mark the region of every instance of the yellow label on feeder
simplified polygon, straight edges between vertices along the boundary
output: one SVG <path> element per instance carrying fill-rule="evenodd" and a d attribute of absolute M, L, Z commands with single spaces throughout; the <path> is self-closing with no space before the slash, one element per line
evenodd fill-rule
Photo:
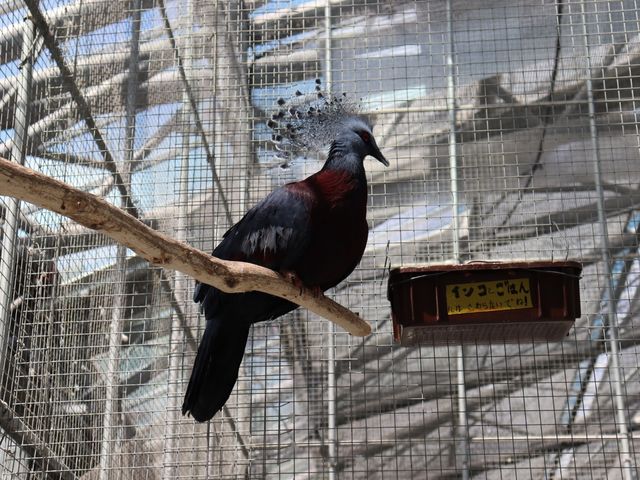
<path fill-rule="evenodd" d="M 508 279 L 496 281 L 477 282 L 446 285 L 447 313 L 451 315 L 493 311 L 511 310 L 531 308 L 533 306 L 531 298 L 529 279 L 524 278 Z"/>

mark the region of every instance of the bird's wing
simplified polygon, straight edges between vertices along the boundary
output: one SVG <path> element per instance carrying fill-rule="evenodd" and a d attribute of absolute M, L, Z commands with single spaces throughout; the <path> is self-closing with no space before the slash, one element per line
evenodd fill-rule
<path fill-rule="evenodd" d="M 288 270 L 297 261 L 307 248 L 310 240 L 310 211 L 311 205 L 309 192 L 299 183 L 286 185 L 274 191 L 246 213 L 242 219 L 225 233 L 221 242 L 213 251 L 213 256 L 226 260 L 243 261 L 260 265 L 277 271 Z M 194 301 L 201 302 L 205 297 L 210 287 L 204 284 L 197 283 L 194 293 Z"/>

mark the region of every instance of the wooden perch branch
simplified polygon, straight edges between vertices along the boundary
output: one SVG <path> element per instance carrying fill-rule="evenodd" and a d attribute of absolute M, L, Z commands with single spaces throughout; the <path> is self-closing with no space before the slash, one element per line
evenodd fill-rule
<path fill-rule="evenodd" d="M 221 260 L 153 230 L 126 212 L 93 195 L 81 191 L 61 182 L 0 157 L 0 194 L 14 197 L 63 215 L 87 227 L 105 234 L 117 242 L 126 246 L 151 263 L 169 269 L 178 271 L 226 292 L 237 293 L 256 290 L 289 300 L 331 321 L 355 336 L 365 336 L 371 333 L 371 327 L 353 312 L 324 296 L 316 297 L 306 288 L 300 289 L 272 270 L 248 263 Z"/>

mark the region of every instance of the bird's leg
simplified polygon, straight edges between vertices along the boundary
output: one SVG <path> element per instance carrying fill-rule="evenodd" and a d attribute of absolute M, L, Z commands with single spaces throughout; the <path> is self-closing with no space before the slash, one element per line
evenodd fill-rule
<path fill-rule="evenodd" d="M 304 285 L 299 277 L 295 272 L 287 270 L 283 270 L 279 272 L 283 277 L 297 288 L 299 289 L 301 294 L 304 287 Z"/>
<path fill-rule="evenodd" d="M 309 290 L 312 296 L 316 299 L 317 299 L 323 295 L 323 290 L 318 286 L 314 286 L 312 287 L 308 287 Z"/>
<path fill-rule="evenodd" d="M 317 299 L 324 293 L 321 288 L 317 286 L 311 287 L 306 286 L 295 272 L 287 270 L 283 270 L 279 272 L 285 279 L 291 283 L 300 290 L 301 294 L 304 288 L 308 289 L 313 297 Z"/>
<path fill-rule="evenodd" d="M 298 275 L 293 271 L 285 270 L 281 271 L 281 275 L 295 287 L 299 289 L 300 295 L 306 287 Z"/>

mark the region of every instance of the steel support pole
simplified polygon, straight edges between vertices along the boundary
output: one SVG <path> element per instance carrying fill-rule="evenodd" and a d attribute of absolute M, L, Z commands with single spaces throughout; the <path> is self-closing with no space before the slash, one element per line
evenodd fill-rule
<path fill-rule="evenodd" d="M 621 435 L 618 443 L 623 476 L 624 480 L 632 480 L 637 477 L 631 454 L 631 442 L 629 432 L 629 425 L 624 403 L 623 378 L 620 365 L 620 349 L 618 331 L 618 321 L 615 302 L 614 279 L 610 255 L 608 231 L 601 167 L 593 88 L 591 53 L 587 23 L 587 14 L 585 1 L 581 0 L 580 5 L 582 29 L 587 65 L 587 74 L 586 81 L 588 105 L 589 122 L 594 172 L 594 180 L 596 188 L 597 198 L 598 221 L 600 225 L 602 239 L 601 246 L 601 256 L 606 268 L 606 286 L 608 299 L 608 329 L 607 341 L 611 354 L 609 366 L 610 379 L 613 390 L 612 394 L 618 431 Z"/>
<path fill-rule="evenodd" d="M 100 480 L 108 480 L 111 476 L 113 458 L 118 446 L 118 428 L 120 423 L 122 391 L 120 387 L 119 374 L 123 324 L 125 317 L 126 285 L 127 269 L 127 248 L 120 244 L 117 248 L 116 258 L 114 294 L 109 332 L 109 342 L 107 362 L 105 407 L 100 460 Z M 140 0 L 133 0 L 131 8 L 131 47 L 129 63 L 129 73 L 127 83 L 127 101 L 125 115 L 125 143 L 123 163 L 121 170 L 125 191 L 131 192 L 131 166 L 135 152 L 136 110 L 136 97 L 138 78 L 138 66 L 141 20 L 141 8 Z M 123 208 L 131 204 L 132 199 L 121 197 L 121 204 Z"/>
<path fill-rule="evenodd" d="M 0 364 L 1 372 L 6 371 L 4 362 L 8 349 L 6 344 L 9 331 L 14 282 L 14 269 L 17 258 L 17 236 L 19 225 L 20 201 L 11 197 L 4 197 L 5 213 L 4 221 L 0 224 L 2 241 L 0 247 Z M 27 142 L 27 133 L 29 121 L 29 107 L 31 91 L 35 34 L 35 25 L 28 16 L 23 23 L 23 35 L 21 51 L 20 73 L 17 87 L 16 102 L 16 112 L 14 120 L 14 136 L 13 145 L 10 151 L 10 160 L 22 165 L 25 161 Z"/>
<path fill-rule="evenodd" d="M 332 322 L 329 326 L 329 332 L 327 346 L 327 409 L 327 446 L 329 474 L 329 480 L 336 480 L 337 476 L 338 452 L 338 442 L 336 418 L 337 410 L 337 390 L 336 365 L 336 350 L 335 339 L 336 331 L 335 326 Z M 331 10 L 330 2 L 326 2 L 324 13 L 325 21 L 325 57 L 324 80 L 327 95 L 330 96 L 332 91 L 332 33 Z"/>
<path fill-rule="evenodd" d="M 167 407 L 167 414 L 164 437 L 165 437 L 163 479 L 169 480 L 176 478 L 176 454 L 179 447 L 176 434 L 180 416 L 180 400 L 182 373 L 182 356 L 184 340 L 184 330 L 175 311 L 171 317 L 171 325 L 168 378 Z M 189 95 L 186 91 L 183 95 L 182 124 L 183 129 L 179 171 L 178 198 L 178 216 L 175 235 L 176 239 L 183 241 L 187 240 L 188 219 L 189 179 L 191 137 L 191 130 L 190 126 L 193 118 Z M 187 0 L 187 18 L 191 23 L 184 55 L 184 71 L 187 85 L 193 62 L 193 24 L 194 20 L 193 7 L 193 1 Z M 175 272 L 173 286 L 177 301 L 182 305 L 186 317 L 188 310 L 187 299 L 188 277 L 180 272 Z"/>
<path fill-rule="evenodd" d="M 460 252 L 460 229 L 459 206 L 458 178 L 457 120 L 457 104 L 455 96 L 456 82 L 455 49 L 455 41 L 453 23 L 452 0 L 447 0 L 446 7 L 447 29 L 447 52 L 446 56 L 447 78 L 447 107 L 449 114 L 449 167 L 452 204 L 453 257 L 455 262 L 459 263 L 461 259 Z M 456 467 L 461 468 L 463 480 L 469 480 L 469 438 L 465 381 L 464 346 L 455 347 L 456 357 L 457 414 L 456 425 Z"/>

